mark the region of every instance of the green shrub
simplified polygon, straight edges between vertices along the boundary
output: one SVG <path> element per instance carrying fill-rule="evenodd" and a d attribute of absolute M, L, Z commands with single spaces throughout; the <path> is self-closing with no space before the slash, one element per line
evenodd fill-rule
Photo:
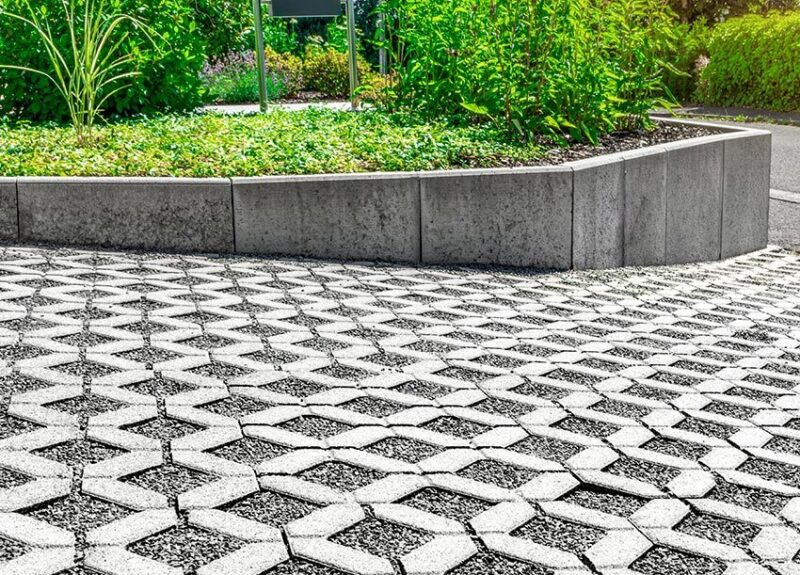
<path fill-rule="evenodd" d="M 785 111 L 800 111 L 800 16 L 800 12 L 785 14 L 774 13 L 765 17 L 753 15 L 730 20 L 716 27 L 709 47 L 710 61 L 701 76 L 699 94 L 703 102 L 710 105 L 754 107 Z"/>
<path fill-rule="evenodd" d="M 251 103 L 259 100 L 259 87 L 255 56 L 252 51 L 237 53 L 233 53 L 206 65 L 203 74 L 206 85 L 206 101 L 215 104 L 230 104 Z M 267 48 L 267 92 L 269 100 L 276 100 L 297 95 L 302 86 L 301 63 L 298 57 L 288 54 L 279 54 Z"/>
<path fill-rule="evenodd" d="M 397 100 L 429 117 L 446 116 L 456 119 L 489 119 L 497 125 L 528 139 L 543 132 L 558 135 L 567 130 L 573 137 L 596 141 L 600 134 L 621 127 L 648 124 L 648 112 L 661 95 L 663 66 L 659 56 L 671 25 L 671 14 L 661 0 L 545 0 L 530 2 L 482 0 L 387 0 L 381 4 L 390 23 L 389 40 L 398 81 L 396 89 Z"/>
<path fill-rule="evenodd" d="M 200 102 L 202 83 L 200 76 L 204 58 L 204 49 L 190 10 L 182 0 L 109 0 L 106 7 L 109 13 L 128 14 L 145 23 L 151 31 L 155 46 L 148 46 L 146 40 L 147 33 L 141 28 L 134 29 L 120 47 L 119 53 L 132 56 L 132 61 L 123 70 L 137 72 L 129 87 L 113 95 L 104 105 L 106 114 L 126 114 L 165 112 L 192 108 Z M 47 78 L 16 70 L 0 70 L 0 115 L 10 115 L 36 120 L 64 120 L 69 114 L 62 97 Z M 44 70 L 50 70 L 49 60 L 36 32 L 23 22 L 3 18 L 0 28 L 0 62 Z M 40 20 L 47 23 L 61 51 L 68 51 L 69 38 L 61 0 L 38 0 L 34 5 Z M 26 0 L 0 0 L 0 9 L 16 13 L 24 13 Z M 82 11 L 85 0 L 77 0 L 77 9 Z"/>
<path fill-rule="evenodd" d="M 324 48 L 314 44 L 308 44 L 303 59 L 303 80 L 305 89 L 321 93 L 324 97 L 337 98 L 349 98 L 349 62 L 347 53 L 341 52 L 333 48 L 326 47 Z M 369 84 L 372 73 L 369 66 L 363 58 L 359 56 L 358 61 L 358 69 L 360 81 Z"/>
<path fill-rule="evenodd" d="M 665 70 L 665 83 L 677 100 L 684 102 L 691 101 L 695 96 L 700 74 L 708 61 L 708 51 L 713 29 L 702 20 L 698 20 L 692 24 L 677 23 L 672 33 L 672 44 L 663 56 L 670 65 L 672 69 Z"/>

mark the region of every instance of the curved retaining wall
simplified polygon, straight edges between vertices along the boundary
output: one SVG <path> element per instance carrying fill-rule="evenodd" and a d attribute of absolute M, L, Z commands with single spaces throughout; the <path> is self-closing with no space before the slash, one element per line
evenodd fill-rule
<path fill-rule="evenodd" d="M 669 264 L 716 260 L 760 249 L 767 245 L 771 136 L 767 131 L 728 129 L 724 133 L 551 167 L 425 172 L 217 179 L 103 178 L 0 178 L 0 240 L 172 251 L 270 254 L 442 264 L 488 264 L 563 269 L 595 269 L 624 266 Z"/>

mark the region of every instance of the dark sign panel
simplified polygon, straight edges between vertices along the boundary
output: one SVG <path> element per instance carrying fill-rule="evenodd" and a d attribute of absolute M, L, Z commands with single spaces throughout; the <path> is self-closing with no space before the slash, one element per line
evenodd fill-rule
<path fill-rule="evenodd" d="M 271 0 L 270 5 L 270 16 L 284 18 L 323 17 L 335 17 L 340 15 L 342 11 L 341 4 L 341 0 Z"/>

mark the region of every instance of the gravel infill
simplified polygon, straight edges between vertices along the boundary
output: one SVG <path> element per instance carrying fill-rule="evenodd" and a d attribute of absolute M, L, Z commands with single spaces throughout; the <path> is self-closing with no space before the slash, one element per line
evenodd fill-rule
<path fill-rule="evenodd" d="M 213 455 L 224 458 L 253 467 L 264 461 L 283 455 L 291 451 L 290 449 L 270 442 L 249 437 L 245 437 L 241 439 L 210 451 Z"/>
<path fill-rule="evenodd" d="M 280 564 L 269 571 L 267 575 L 347 575 L 343 572 L 331 567 L 299 559 L 291 559 L 288 561 Z"/>
<path fill-rule="evenodd" d="M 765 490 L 756 489 L 727 482 L 720 478 L 716 478 L 716 486 L 707 496 L 708 498 L 776 515 L 783 509 L 790 500 L 790 498 Z"/>
<path fill-rule="evenodd" d="M 758 534 L 762 530 L 759 526 L 738 522 L 727 519 L 706 514 L 693 512 L 674 528 L 676 531 L 711 540 L 715 542 L 742 548 L 746 548 Z"/>
<path fill-rule="evenodd" d="M 22 434 L 42 428 L 41 426 L 13 416 L 9 416 L 5 409 L 0 409 L 0 439 L 6 439 L 13 436 Z"/>
<path fill-rule="evenodd" d="M 487 552 L 484 550 L 479 553 L 457 567 L 448 572 L 447 575 L 553 575 L 553 571 L 542 566 L 525 562 L 498 554 Z"/>
<path fill-rule="evenodd" d="M 35 454 L 42 456 L 79 469 L 87 465 L 96 463 L 126 453 L 121 449 L 90 440 L 80 439 L 34 451 Z"/>
<path fill-rule="evenodd" d="M 271 491 L 263 491 L 248 496 L 222 508 L 222 510 L 275 527 L 280 528 L 293 521 L 309 514 L 319 508 L 318 505 Z"/>
<path fill-rule="evenodd" d="M 449 367 L 434 373 L 436 376 L 453 378 L 464 381 L 468 381 L 472 383 L 479 384 L 495 376 L 494 375 L 471 369 L 460 367 Z"/>
<path fill-rule="evenodd" d="M 382 456 L 401 460 L 410 463 L 415 464 L 422 460 L 442 452 L 444 449 L 412 439 L 393 437 L 382 440 L 364 448 L 365 451 Z"/>
<path fill-rule="evenodd" d="M 675 426 L 676 429 L 684 430 L 714 437 L 721 439 L 726 439 L 731 435 L 737 432 L 737 428 L 730 426 L 691 417 L 687 417 Z"/>
<path fill-rule="evenodd" d="M 539 515 L 511 533 L 512 536 L 519 537 L 544 545 L 580 555 L 585 552 L 606 535 L 603 530 L 563 520 L 545 515 Z"/>
<path fill-rule="evenodd" d="M 590 407 L 593 410 L 609 414 L 636 419 L 644 418 L 651 411 L 648 408 L 633 404 L 609 399 L 605 399 Z"/>
<path fill-rule="evenodd" d="M 453 392 L 452 388 L 429 382 L 419 381 L 414 380 L 404 383 L 392 389 L 398 392 L 416 396 L 431 400 L 439 399 Z"/>
<path fill-rule="evenodd" d="M 599 438 L 604 438 L 609 436 L 618 431 L 619 427 L 605 422 L 594 420 L 590 420 L 573 416 L 569 416 L 553 426 L 553 427 L 567 431 Z"/>
<path fill-rule="evenodd" d="M 237 395 L 232 395 L 230 397 L 201 406 L 202 409 L 218 414 L 237 419 L 272 407 L 274 405 L 245 396 Z"/>
<path fill-rule="evenodd" d="M 508 447 L 508 449 L 516 452 L 535 456 L 554 461 L 563 462 L 585 449 L 582 446 L 557 439 L 539 436 L 531 436 Z"/>
<path fill-rule="evenodd" d="M 699 444 L 695 444 L 682 441 L 658 437 L 652 440 L 643 445 L 643 448 L 667 455 L 689 459 L 695 461 L 699 460 L 710 452 L 712 448 Z"/>
<path fill-rule="evenodd" d="M 599 383 L 604 379 L 598 376 L 561 368 L 555 370 L 546 374 L 547 378 L 559 380 L 577 384 L 584 385 L 590 388 Z"/>
<path fill-rule="evenodd" d="M 340 405 L 339 407 L 375 417 L 382 418 L 393 415 L 408 408 L 407 406 L 379 398 L 371 397 L 361 397 Z"/>
<path fill-rule="evenodd" d="M 800 468 L 793 465 L 753 458 L 750 458 L 742 465 L 737 469 L 741 472 L 750 473 L 770 481 L 775 481 L 790 485 L 794 487 L 800 487 Z"/>
<path fill-rule="evenodd" d="M 481 424 L 450 416 L 444 416 L 435 419 L 421 426 L 424 429 L 458 437 L 465 439 L 471 439 L 489 430 L 489 427 Z"/>
<path fill-rule="evenodd" d="M 79 548 L 83 549 L 85 545 L 85 534 L 90 530 L 128 516 L 133 512 L 118 505 L 78 492 L 74 492 L 68 496 L 24 512 L 28 516 L 61 528 L 72 531 L 77 536 Z"/>
<path fill-rule="evenodd" d="M 377 556 L 392 559 L 399 558 L 422 546 L 433 539 L 432 535 L 424 532 L 394 523 L 370 517 L 329 539 L 333 542 L 370 553 Z"/>
<path fill-rule="evenodd" d="M 208 531 L 191 526 L 182 525 L 152 536 L 148 537 L 129 546 L 128 550 L 132 552 L 181 569 L 187 575 L 194 575 L 198 568 L 239 549 L 246 545 L 247 541 Z"/>
<path fill-rule="evenodd" d="M 260 388 L 277 393 L 285 394 L 300 398 L 304 398 L 324 391 L 328 389 L 326 386 L 311 382 L 306 381 L 293 377 L 288 378 L 260 386 Z"/>
<path fill-rule="evenodd" d="M 157 492 L 168 497 L 172 502 L 180 494 L 213 481 L 216 477 L 181 466 L 170 464 L 166 464 L 123 478 L 124 482 Z"/>
<path fill-rule="evenodd" d="M 126 386 L 123 388 L 131 391 L 145 395 L 150 395 L 155 397 L 161 399 L 174 395 L 191 391 L 197 389 L 194 385 L 170 379 L 159 377 L 155 377 L 142 382 Z"/>
<path fill-rule="evenodd" d="M 739 419 L 748 420 L 758 413 L 759 410 L 735 404 L 718 401 L 714 401 L 702 410 L 702 411 Z"/>
<path fill-rule="evenodd" d="M 627 518 L 647 503 L 646 499 L 631 495 L 607 490 L 597 487 L 587 485 L 574 490 L 560 500 L 594 510 L 617 515 Z"/>
<path fill-rule="evenodd" d="M 277 425 L 277 427 L 290 431 L 319 439 L 324 439 L 351 430 L 352 426 L 344 423 L 313 415 L 311 416 L 301 416 Z"/>
<path fill-rule="evenodd" d="M 528 413 L 536 407 L 508 400 L 496 398 L 489 398 L 471 406 L 474 409 L 484 412 L 514 418 L 522 416 Z"/>
<path fill-rule="evenodd" d="M 22 485 L 33 480 L 33 478 L 9 469 L 0 468 L 0 489 L 10 488 Z"/>
<path fill-rule="evenodd" d="M 226 364 L 216 361 L 212 361 L 211 363 L 189 370 L 189 372 L 206 377 L 212 377 L 224 380 L 227 380 L 247 373 L 247 370 L 237 366 Z"/>
<path fill-rule="evenodd" d="M 342 365 L 338 363 L 316 371 L 315 373 L 349 381 L 359 381 L 371 376 L 372 374 L 364 370 Z"/>
<path fill-rule="evenodd" d="M 202 427 L 186 422 L 162 416 L 147 421 L 123 428 L 129 432 L 143 435 L 153 439 L 158 439 L 165 445 L 173 439 L 179 438 L 202 429 Z"/>
<path fill-rule="evenodd" d="M 511 389 L 515 393 L 522 395 L 544 399 L 551 401 L 557 401 L 572 393 L 571 391 L 548 385 L 536 382 L 527 381 L 524 383 Z"/>
<path fill-rule="evenodd" d="M 610 466 L 605 469 L 606 472 L 642 481 L 663 488 L 680 474 L 680 470 L 644 460 L 623 456 Z"/>
<path fill-rule="evenodd" d="M 411 507 L 452 519 L 465 524 L 471 519 L 492 507 L 493 504 L 473 497 L 456 493 L 436 487 L 423 489 L 399 502 Z"/>
<path fill-rule="evenodd" d="M 725 563 L 710 558 L 693 555 L 676 550 L 658 546 L 653 548 L 630 565 L 631 570 L 646 575 L 722 575 L 726 569 Z"/>
<path fill-rule="evenodd" d="M 182 357 L 177 354 L 158 348 L 148 346 L 142 348 L 117 354 L 118 357 L 145 364 L 147 369 L 152 369 L 153 364 L 175 359 Z"/>
<path fill-rule="evenodd" d="M 308 481 L 328 486 L 336 490 L 352 491 L 370 484 L 383 478 L 386 474 L 376 470 L 359 467 L 339 462 L 327 462 L 300 473 L 298 476 Z"/>
<path fill-rule="evenodd" d="M 31 550 L 31 548 L 25 544 L 0 537 L 0 561 L 9 561 L 18 558 Z"/>
<path fill-rule="evenodd" d="M 650 399 L 667 402 L 678 397 L 679 394 L 647 385 L 639 384 L 637 383 L 626 390 L 625 393 L 646 399 Z"/>
<path fill-rule="evenodd" d="M 491 484 L 510 489 L 515 489 L 534 479 L 539 473 L 533 470 L 493 460 L 480 460 L 458 471 L 457 475 L 477 481 Z"/>

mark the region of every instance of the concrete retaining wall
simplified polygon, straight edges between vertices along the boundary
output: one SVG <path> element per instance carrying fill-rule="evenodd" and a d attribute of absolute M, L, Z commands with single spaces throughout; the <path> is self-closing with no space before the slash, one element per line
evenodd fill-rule
<path fill-rule="evenodd" d="M 767 244 L 771 137 L 768 132 L 722 128 L 725 133 L 550 167 L 411 173 L 217 179 L 22 178 L 0 179 L 0 240 L 191 252 L 229 252 L 448 264 L 488 264 L 563 269 L 587 269 L 709 261 L 758 250 Z"/>

